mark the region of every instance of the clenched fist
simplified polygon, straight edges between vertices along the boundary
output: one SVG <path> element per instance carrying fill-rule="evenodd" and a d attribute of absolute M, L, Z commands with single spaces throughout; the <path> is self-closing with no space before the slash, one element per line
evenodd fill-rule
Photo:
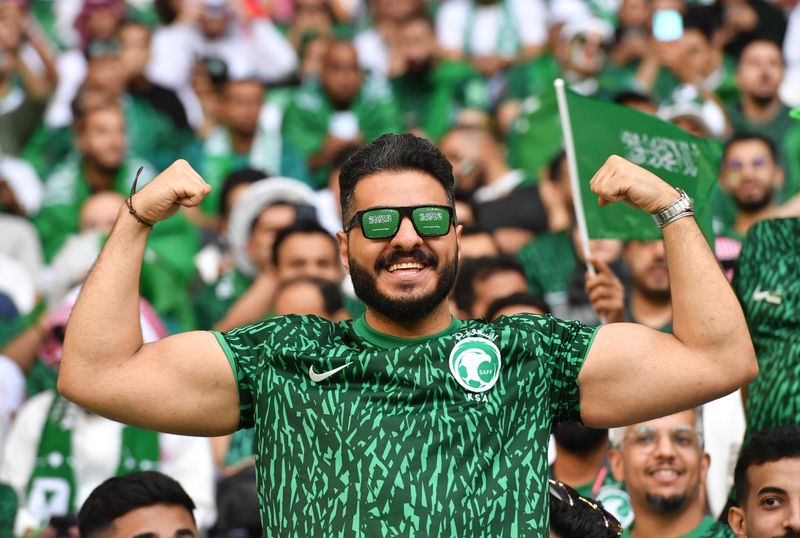
<path fill-rule="evenodd" d="M 590 190 L 598 196 L 598 202 L 601 207 L 617 201 L 623 201 L 634 207 L 639 208 L 652 214 L 666 208 L 678 199 L 680 195 L 676 189 L 649 171 L 617 155 L 611 155 L 590 181 Z"/>
<path fill-rule="evenodd" d="M 133 207 L 142 218 L 150 223 L 155 223 L 166 219 L 176 213 L 180 206 L 191 207 L 199 205 L 203 198 L 210 193 L 211 188 L 195 170 L 191 167 L 187 161 L 181 159 L 176 161 L 132 197 Z"/>

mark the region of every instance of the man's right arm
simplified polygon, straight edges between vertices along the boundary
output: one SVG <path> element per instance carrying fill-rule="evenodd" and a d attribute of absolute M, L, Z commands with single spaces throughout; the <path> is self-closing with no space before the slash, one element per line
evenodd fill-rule
<path fill-rule="evenodd" d="M 193 435 L 221 435 L 235 430 L 239 420 L 239 403 L 236 379 L 225 353 L 210 332 L 191 332 L 175 335 L 150 344 L 143 344 L 139 319 L 139 278 L 142 261 L 150 228 L 142 224 L 122 205 L 113 231 L 85 283 L 68 323 L 57 388 L 64 396 L 85 408 L 114 420 L 160 431 Z M 182 206 L 196 206 L 211 189 L 186 161 L 177 161 L 133 197 L 133 207 L 144 220 L 153 223 L 169 218 Z"/>

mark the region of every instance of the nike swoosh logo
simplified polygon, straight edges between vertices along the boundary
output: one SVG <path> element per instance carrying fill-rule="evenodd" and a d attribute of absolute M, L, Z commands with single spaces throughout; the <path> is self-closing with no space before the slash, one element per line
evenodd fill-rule
<path fill-rule="evenodd" d="M 752 299 L 755 301 L 764 301 L 769 303 L 778 305 L 782 303 L 782 298 L 781 294 L 774 293 L 769 290 L 761 290 L 758 288 L 752 293 Z"/>
<path fill-rule="evenodd" d="M 309 376 L 312 382 L 319 383 L 331 376 L 342 370 L 353 363 L 348 361 L 348 363 L 326 372 L 320 373 L 316 373 L 313 368 L 313 364 L 309 369 Z"/>

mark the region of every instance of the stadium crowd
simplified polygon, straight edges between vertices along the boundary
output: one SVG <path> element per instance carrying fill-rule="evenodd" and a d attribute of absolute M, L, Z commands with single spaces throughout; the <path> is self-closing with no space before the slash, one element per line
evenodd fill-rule
<path fill-rule="evenodd" d="M 388 133 L 410 132 L 432 141 L 452 164 L 456 182 L 456 220 L 462 227 L 459 274 L 451 298 L 452 313 L 461 320 L 527 312 L 598 324 L 629 321 L 672 332 L 670 283 L 663 241 L 591 239 L 589 261 L 581 247 L 556 111 L 547 112 L 556 77 L 578 94 L 653 114 L 717 145 L 719 169 L 711 195 L 715 252 L 744 309 L 761 370 L 753 384 L 700 408 L 610 431 L 566 423 L 555 426 L 550 448 L 552 536 L 615 536 L 616 519 L 629 537 L 795 536 L 800 534 L 800 273 L 800 123 L 790 116 L 800 104 L 800 3 L 785 0 L 0 0 L 0 536 L 75 536 L 79 511 L 93 490 L 112 477 L 159 470 L 178 482 L 175 504 L 193 510 L 191 533 L 210 536 L 261 536 L 252 428 L 214 439 L 157 433 L 104 419 L 59 396 L 56 383 L 67 318 L 125 200 L 177 159 L 185 159 L 213 189 L 201 204 L 154 225 L 141 269 L 140 314 L 144 342 L 188 330 L 225 331 L 272 316 L 303 313 L 337 321 L 359 318 L 365 311 L 340 260 L 336 234 L 343 226 L 339 200 L 339 170 L 357 146 Z M 125 489 L 125 481 L 100 487 Z"/>

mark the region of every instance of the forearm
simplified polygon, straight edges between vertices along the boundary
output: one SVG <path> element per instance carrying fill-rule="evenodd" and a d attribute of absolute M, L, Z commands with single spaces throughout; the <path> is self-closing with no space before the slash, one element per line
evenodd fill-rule
<path fill-rule="evenodd" d="M 260 320 L 267 314 L 272 300 L 276 285 L 273 277 L 261 274 L 248 289 L 230 308 L 222 320 L 215 325 L 214 329 L 222 332 Z"/>
<path fill-rule="evenodd" d="M 723 356 L 726 349 L 743 350 L 752 346 L 741 307 L 702 233 L 693 218 L 681 218 L 663 229 L 672 296 L 674 335 L 686 345 L 696 350 L 713 352 Z"/>
<path fill-rule="evenodd" d="M 13 360 L 26 374 L 29 373 L 37 357 L 37 352 L 44 340 L 45 332 L 45 328 L 41 319 L 36 322 L 8 343 L 0 352 Z"/>
<path fill-rule="evenodd" d="M 83 383 L 91 383 L 97 374 L 114 368 L 133 355 L 143 345 L 139 317 L 139 277 L 149 228 L 141 224 L 122 205 L 113 231 L 88 276 L 71 315 L 66 334 L 60 374 L 63 379 L 76 379 Z"/>

